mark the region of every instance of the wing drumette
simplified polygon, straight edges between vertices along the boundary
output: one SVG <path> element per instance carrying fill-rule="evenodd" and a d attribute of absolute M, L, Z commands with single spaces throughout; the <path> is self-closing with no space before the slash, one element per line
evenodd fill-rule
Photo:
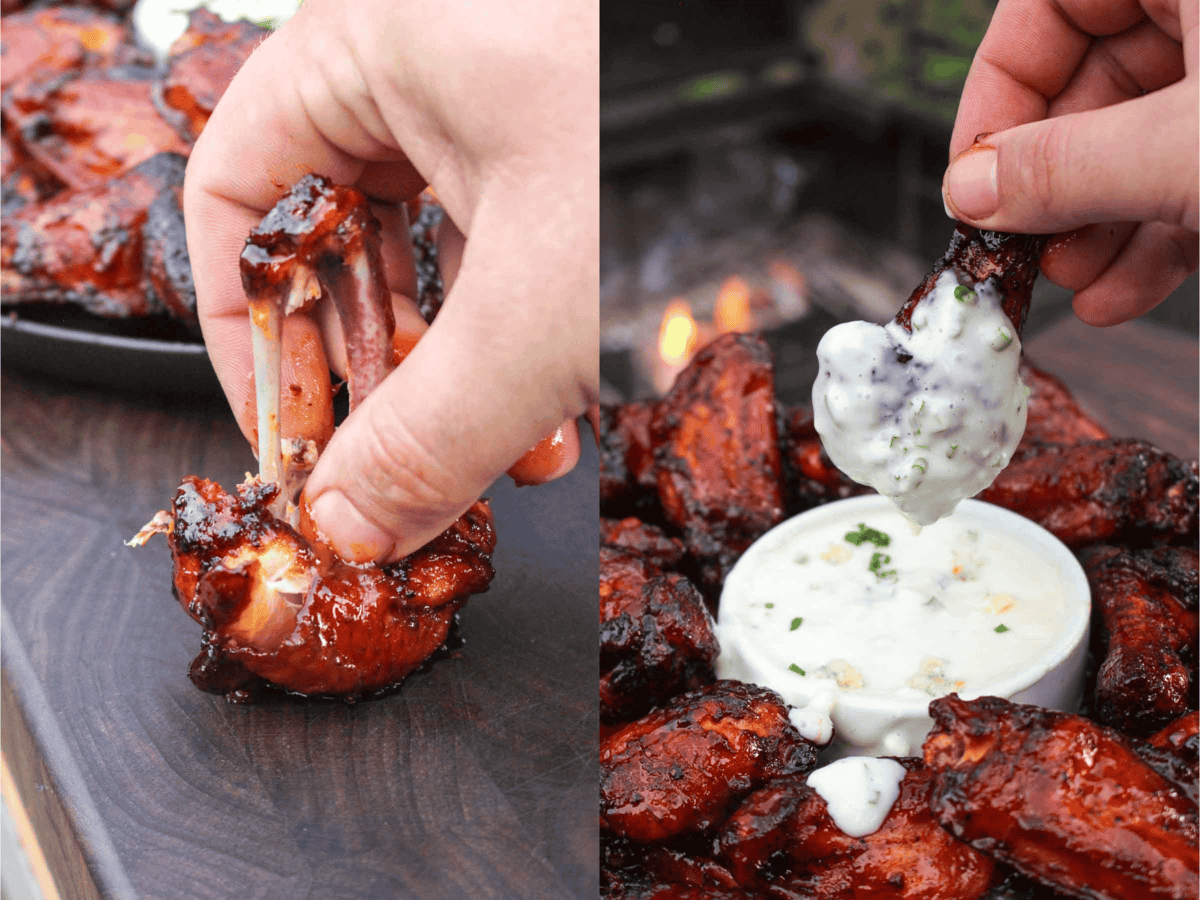
<path fill-rule="evenodd" d="M 262 681 L 297 693 L 354 697 L 392 686 L 422 664 L 444 641 L 454 615 L 470 594 L 485 591 L 493 575 L 490 557 L 495 541 L 490 510 L 482 500 L 425 548 L 390 566 L 350 564 L 336 557 L 302 514 L 298 528 L 282 519 L 289 499 L 301 490 L 303 470 L 311 467 L 317 447 L 280 439 L 280 351 L 282 317 L 327 293 L 338 309 L 346 339 L 352 407 L 383 379 L 392 366 L 392 313 L 378 246 L 378 226 L 360 192 L 334 186 L 319 176 L 306 176 L 290 191 L 251 234 L 242 258 L 243 280 L 249 299 L 254 340 L 261 474 L 240 486 L 236 498 L 211 482 L 189 477 L 179 489 L 171 510 L 159 513 L 133 540 L 139 544 L 155 533 L 167 533 L 175 565 L 175 591 L 182 606 L 205 627 L 204 646 L 190 673 L 197 686 L 238 699 Z"/>

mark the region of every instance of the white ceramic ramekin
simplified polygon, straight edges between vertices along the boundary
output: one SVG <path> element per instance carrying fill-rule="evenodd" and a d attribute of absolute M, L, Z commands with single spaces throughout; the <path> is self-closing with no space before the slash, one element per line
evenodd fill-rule
<path fill-rule="evenodd" d="M 1084 572 L 1069 549 L 1045 529 L 1015 513 L 987 503 L 965 499 L 954 512 L 964 526 L 1002 530 L 1058 569 L 1065 590 L 1066 618 L 1057 639 L 1036 662 L 1009 676 L 961 693 L 964 698 L 992 695 L 1061 710 L 1077 710 L 1082 694 L 1090 620 L 1090 592 Z M 930 698 L 908 699 L 835 688 L 832 711 L 833 741 L 825 755 L 830 759 L 848 755 L 917 756 L 932 723 L 927 711 Z M 756 683 L 775 689 L 794 707 L 806 707 L 813 701 L 829 700 L 829 681 L 778 677 L 779 667 L 758 649 L 750 629 L 734 614 L 719 615 L 717 632 L 722 652 L 717 664 L 717 676 Z M 791 537 L 844 517 L 867 520 L 894 507 L 881 495 L 869 495 L 840 501 L 815 508 L 778 525 L 749 548 L 730 573 L 722 590 L 721 609 L 735 609 L 745 600 L 751 574 L 758 560 Z"/>

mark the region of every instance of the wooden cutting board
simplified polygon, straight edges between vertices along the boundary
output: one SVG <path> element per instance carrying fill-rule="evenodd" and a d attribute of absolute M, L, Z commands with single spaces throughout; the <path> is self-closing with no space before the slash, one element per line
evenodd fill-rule
<path fill-rule="evenodd" d="M 201 632 L 172 599 L 169 552 L 161 538 L 136 551 L 121 544 L 170 499 L 183 474 L 204 474 L 232 488 L 255 463 L 223 403 L 180 405 L 4 373 L 2 380 L 2 641 L 4 754 L 64 898 L 443 898 L 596 897 L 598 890 L 596 645 L 597 457 L 589 436 L 577 471 L 548 487 L 516 489 L 506 478 L 491 494 L 499 539 L 492 590 L 471 600 L 461 614 L 461 648 L 387 698 L 357 703 L 286 701 L 240 707 L 194 689 L 186 674 Z"/>

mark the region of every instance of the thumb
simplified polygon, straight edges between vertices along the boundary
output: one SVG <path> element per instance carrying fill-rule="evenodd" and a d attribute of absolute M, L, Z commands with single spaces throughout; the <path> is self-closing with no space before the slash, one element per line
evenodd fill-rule
<path fill-rule="evenodd" d="M 595 389 L 590 368 L 594 366 L 597 319 L 595 264 L 583 265 L 575 256 L 595 255 L 593 244 L 573 239 L 565 225 L 527 202 L 521 211 L 542 220 L 518 221 L 503 212 L 515 208 L 513 197 L 479 207 L 459 275 L 434 323 L 401 364 L 361 403 L 334 433 L 304 491 L 313 526 L 341 557 L 358 562 L 395 560 L 418 549 L 453 523 L 523 453 L 582 412 Z"/>
<path fill-rule="evenodd" d="M 1188 82 L 1180 82 L 1151 94 L 1097 110 L 1065 115 L 1027 124 L 987 136 L 951 162 L 943 181 L 943 195 L 949 215 L 966 222 L 993 230 L 1052 233 L 1098 222 L 1125 221 L 1158 221 L 1197 229 L 1197 109 Z"/>

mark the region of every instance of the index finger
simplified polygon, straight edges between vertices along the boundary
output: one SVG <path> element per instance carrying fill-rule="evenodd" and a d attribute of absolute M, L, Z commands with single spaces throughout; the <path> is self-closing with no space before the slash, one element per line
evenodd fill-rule
<path fill-rule="evenodd" d="M 305 31 L 308 16 L 303 6 L 296 17 L 254 51 L 227 89 L 196 144 L 187 169 L 184 188 L 185 221 L 200 322 L 212 363 L 243 433 L 255 443 L 255 409 L 251 376 L 253 363 L 247 302 L 241 284 L 239 260 L 248 233 L 296 180 L 313 171 L 344 185 L 370 181 L 372 193 L 403 195 L 424 186 L 380 122 L 362 121 L 334 102 L 334 110 L 318 108 L 322 92 L 329 93 L 318 66 L 303 64 L 313 43 Z M 283 434 L 314 439 L 327 427 L 323 410 L 329 371 L 316 320 L 297 314 L 284 322 L 282 384 L 302 386 L 303 396 L 284 390 Z M 336 35 L 325 34 L 315 45 L 332 57 L 346 53 Z M 382 162 L 392 171 L 386 179 L 378 176 Z"/>
<path fill-rule="evenodd" d="M 1095 37 L 1123 32 L 1146 16 L 1138 0 L 1131 0 L 1000 0 L 967 76 L 955 123 L 950 150 L 951 160 L 971 146 L 977 135 L 1001 131 L 1046 117 L 1051 100 L 1066 87 Z"/>

